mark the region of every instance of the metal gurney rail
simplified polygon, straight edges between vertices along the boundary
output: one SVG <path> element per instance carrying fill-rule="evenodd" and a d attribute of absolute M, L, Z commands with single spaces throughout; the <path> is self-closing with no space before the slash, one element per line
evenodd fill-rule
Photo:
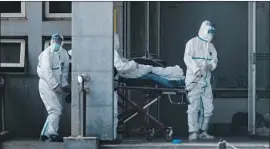
<path fill-rule="evenodd" d="M 184 87 L 180 88 L 166 88 L 150 87 L 144 87 L 128 86 L 120 86 L 118 87 L 122 89 L 133 90 L 137 90 L 150 91 L 164 95 L 168 95 L 167 96 L 171 104 L 185 104 L 185 99 L 186 89 L 185 91 Z M 180 102 L 175 102 L 171 99 L 171 95 L 181 95 L 181 98 Z"/>

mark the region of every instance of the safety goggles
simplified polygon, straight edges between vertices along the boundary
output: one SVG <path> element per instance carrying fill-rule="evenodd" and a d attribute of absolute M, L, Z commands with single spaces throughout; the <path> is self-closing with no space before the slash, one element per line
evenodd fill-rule
<path fill-rule="evenodd" d="M 52 42 L 60 44 L 62 43 L 62 39 L 60 35 L 59 34 L 56 34 L 52 35 L 52 39 L 51 37 Z"/>
<path fill-rule="evenodd" d="M 56 43 L 61 45 L 62 41 L 58 40 L 52 40 L 53 43 Z"/>
<path fill-rule="evenodd" d="M 213 34 L 214 35 L 216 31 L 215 27 L 214 26 L 210 26 L 210 29 L 208 31 L 209 34 Z"/>
<path fill-rule="evenodd" d="M 52 37 L 52 42 L 55 43 L 61 44 L 62 43 L 62 39 L 59 37 Z"/>
<path fill-rule="evenodd" d="M 216 31 L 215 25 L 213 23 L 209 22 L 208 23 L 207 25 L 211 26 L 210 27 L 208 31 L 209 34 L 213 34 L 214 35 Z"/>

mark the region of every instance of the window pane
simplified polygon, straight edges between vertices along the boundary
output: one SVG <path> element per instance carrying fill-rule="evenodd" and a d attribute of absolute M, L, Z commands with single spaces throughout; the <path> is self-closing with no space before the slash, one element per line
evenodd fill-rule
<path fill-rule="evenodd" d="M 72 46 L 71 43 L 65 43 L 63 46 L 63 48 L 67 50 L 67 51 L 71 49 Z"/>
<path fill-rule="evenodd" d="M 49 2 L 49 12 L 52 13 L 71 13 L 71 8 L 72 4 L 71 1 L 53 1 Z"/>
<path fill-rule="evenodd" d="M 137 1 L 131 3 L 131 36 L 131 51 L 130 56 L 133 57 L 139 57 L 144 55 L 145 54 L 146 46 L 146 31 L 145 22 L 146 4 L 145 2 L 141 2 Z"/>
<path fill-rule="evenodd" d="M 21 13 L 21 2 L 19 1 L 1 1 L 0 4 L 0 13 Z"/>
<path fill-rule="evenodd" d="M 0 62 L 3 63 L 20 63 L 20 56 L 21 44 L 19 43 L 0 43 L 0 55 L 1 57 Z"/>

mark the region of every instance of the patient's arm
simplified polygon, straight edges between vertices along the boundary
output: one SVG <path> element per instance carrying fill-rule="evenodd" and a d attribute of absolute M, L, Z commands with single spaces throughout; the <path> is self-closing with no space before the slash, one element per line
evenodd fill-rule
<path fill-rule="evenodd" d="M 121 57 L 120 56 L 116 50 L 114 50 L 114 66 L 117 70 L 118 71 L 123 72 L 127 72 L 131 70 L 137 69 L 138 64 L 133 60 L 129 61 Z"/>

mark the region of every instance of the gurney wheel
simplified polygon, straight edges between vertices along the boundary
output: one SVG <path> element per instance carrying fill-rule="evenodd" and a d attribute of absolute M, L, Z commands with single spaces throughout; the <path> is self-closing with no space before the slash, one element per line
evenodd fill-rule
<path fill-rule="evenodd" d="M 146 139 L 148 140 L 152 140 L 155 134 L 154 130 L 151 129 L 150 128 L 146 134 Z"/>
<path fill-rule="evenodd" d="M 172 128 L 168 128 L 165 130 L 164 137 L 166 141 L 171 141 L 172 139 L 173 133 L 173 129 Z"/>

